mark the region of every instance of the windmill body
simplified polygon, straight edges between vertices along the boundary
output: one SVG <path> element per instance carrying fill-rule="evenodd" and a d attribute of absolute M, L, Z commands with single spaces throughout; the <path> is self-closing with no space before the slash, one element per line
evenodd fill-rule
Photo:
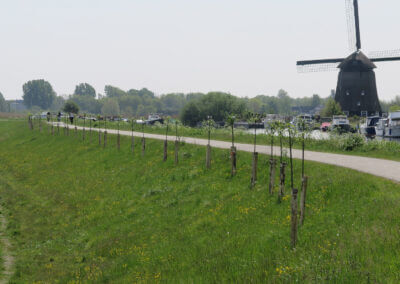
<path fill-rule="evenodd" d="M 376 79 L 374 70 L 376 67 L 374 63 L 364 55 L 361 51 L 357 51 L 341 62 L 338 67 L 340 69 L 336 91 L 335 99 L 341 106 L 342 110 L 346 112 L 348 115 L 369 116 L 381 114 L 381 111 L 376 84 Z"/>
<path fill-rule="evenodd" d="M 381 114 L 381 107 L 379 101 L 377 89 L 376 80 L 374 69 L 376 68 L 375 62 L 400 60 L 399 56 L 395 56 L 399 51 L 392 52 L 390 57 L 385 56 L 369 59 L 361 50 L 361 42 L 358 6 L 358 0 L 346 0 L 347 7 L 352 11 L 347 10 L 348 15 L 352 15 L 348 23 L 350 32 L 349 39 L 355 39 L 355 44 L 351 44 L 352 50 L 354 47 L 354 52 L 346 58 L 326 59 L 319 60 L 299 61 L 297 63 L 300 71 L 323 71 L 328 70 L 333 66 L 340 69 L 338 77 L 335 99 L 340 105 L 343 111 L 348 115 L 369 116 Z M 353 30 L 354 35 L 350 34 Z"/>

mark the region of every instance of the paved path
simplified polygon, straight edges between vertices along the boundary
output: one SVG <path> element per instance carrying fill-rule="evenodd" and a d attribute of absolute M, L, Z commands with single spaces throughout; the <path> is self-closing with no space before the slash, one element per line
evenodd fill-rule
<path fill-rule="evenodd" d="M 305 158 L 306 160 L 318 162 L 353 169 L 362 172 L 386 178 L 400 183 L 400 162 L 388 160 L 364 157 L 310 151 L 305 151 Z M 203 139 L 188 137 L 181 137 L 181 140 L 187 143 L 204 146 L 207 146 L 207 140 Z M 223 149 L 230 149 L 232 143 L 223 141 L 211 140 L 210 146 Z M 253 152 L 253 144 L 245 144 L 235 143 L 235 145 L 239 151 Z M 264 154 L 270 154 L 270 146 L 258 145 L 257 148 L 257 152 Z M 165 140 L 165 135 L 153 134 L 144 133 L 146 138 L 162 140 Z M 293 158 L 301 159 L 301 150 L 292 149 Z M 120 131 L 120 135 L 130 136 L 132 132 L 128 131 Z M 142 132 L 133 132 L 134 137 L 142 137 Z M 113 134 L 117 134 L 117 130 L 112 129 L 108 129 L 107 132 Z M 274 153 L 280 153 L 279 147 L 274 147 Z M 176 136 L 169 136 L 168 140 L 174 141 Z M 91 129 L 94 131 L 100 131 L 97 129 Z M 78 129 L 82 129 L 84 127 L 77 127 Z M 102 131 L 105 129 L 99 129 Z"/>

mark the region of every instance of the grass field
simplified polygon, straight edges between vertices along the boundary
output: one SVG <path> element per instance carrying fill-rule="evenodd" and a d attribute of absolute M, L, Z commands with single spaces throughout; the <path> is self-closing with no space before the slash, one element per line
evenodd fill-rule
<path fill-rule="evenodd" d="M 349 155 L 354 155 L 378 158 L 400 161 L 400 143 L 395 141 L 381 141 L 375 140 L 367 142 L 362 138 L 355 141 L 352 135 L 346 135 L 336 136 L 327 140 L 318 140 L 307 138 L 306 150 L 324 152 L 337 153 Z M 192 128 L 183 126 L 179 126 L 179 136 L 193 137 L 207 139 L 208 134 L 205 128 Z M 227 128 L 212 129 L 211 138 L 215 140 L 227 141 L 231 141 L 231 130 Z M 253 143 L 255 136 L 243 130 L 235 129 L 235 141 L 238 143 Z M 155 126 L 145 125 L 143 130 L 147 133 L 165 134 L 166 130 L 165 126 L 161 125 Z M 266 135 L 258 135 L 257 139 L 257 143 L 261 145 L 270 145 L 271 137 Z M 120 122 L 119 127 L 123 130 L 131 130 L 131 123 Z M 111 122 L 107 121 L 107 128 L 117 129 L 118 122 Z M 294 148 L 302 148 L 300 139 L 294 139 Z M 91 123 L 93 127 L 104 127 L 104 121 Z M 175 135 L 175 126 L 170 124 L 170 135 Z M 288 138 L 283 138 L 284 147 L 289 147 Z M 135 125 L 136 131 L 142 131 L 141 125 Z M 79 119 L 78 125 L 83 125 L 83 120 Z M 278 136 L 274 140 L 275 146 L 278 142 Z M 89 127 L 89 121 L 86 121 L 86 126 Z"/>
<path fill-rule="evenodd" d="M 212 170 L 205 170 L 204 164 L 205 148 L 189 145 L 181 145 L 179 166 L 174 165 L 171 143 L 168 162 L 162 162 L 162 141 L 147 140 L 146 154 L 142 157 L 138 138 L 134 155 L 130 151 L 130 137 L 123 137 L 120 152 L 115 147 L 115 137 L 109 137 L 107 149 L 97 146 L 97 137 L 93 133 L 92 142 L 83 142 L 80 136 L 51 136 L 46 132 L 30 131 L 25 121 L 0 121 L 0 200 L 8 213 L 8 234 L 13 242 L 13 252 L 16 258 L 15 273 L 12 280 L 17 283 L 77 283 L 188 282 L 193 283 L 218 282 L 369 282 L 398 282 L 400 278 L 400 224 L 400 186 L 390 181 L 343 168 L 306 162 L 306 172 L 310 177 L 306 223 L 299 231 L 299 242 L 296 250 L 290 249 L 290 197 L 286 196 L 279 205 L 276 195 L 270 196 L 267 190 L 267 156 L 260 156 L 259 181 L 254 190 L 250 188 L 251 154 L 238 152 L 238 175 L 230 178 L 229 155 L 226 150 L 213 149 Z M 295 161 L 295 185 L 300 186 L 300 161 Z"/>

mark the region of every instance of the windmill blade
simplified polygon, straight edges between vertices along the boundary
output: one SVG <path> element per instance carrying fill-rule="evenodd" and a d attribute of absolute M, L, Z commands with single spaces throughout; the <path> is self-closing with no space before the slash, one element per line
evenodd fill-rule
<path fill-rule="evenodd" d="M 297 65 L 297 69 L 298 73 L 304 73 L 323 72 L 328 72 L 337 71 L 338 69 L 338 63 L 318 63 L 320 64 L 301 65 Z"/>
<path fill-rule="evenodd" d="M 334 59 L 328 59 L 314 60 L 298 61 L 297 64 L 297 71 L 300 73 L 323 72 L 330 71 L 336 71 L 338 67 L 339 63 L 340 63 L 345 59 L 343 58 L 336 58 Z"/>
<path fill-rule="evenodd" d="M 354 4 L 354 0 L 345 0 L 346 8 L 346 16 L 348 33 L 348 37 L 349 51 L 352 52 L 357 51 L 357 47 L 356 38 L 357 40 L 356 31 L 356 27 L 355 22 L 356 24 L 355 15 Z"/>
<path fill-rule="evenodd" d="M 398 57 L 388 57 L 376 58 L 372 58 L 371 61 L 374 62 L 381 62 L 396 61 L 400 61 L 400 56 Z"/>
<path fill-rule="evenodd" d="M 400 49 L 396 49 L 396 50 L 377 51 L 370 52 L 368 55 L 368 57 L 376 59 L 376 60 L 384 58 L 393 58 L 400 57 Z"/>
<path fill-rule="evenodd" d="M 361 39 L 360 30 L 359 15 L 358 0 L 353 0 L 354 2 L 354 6 L 355 22 L 356 42 L 357 50 L 360 50 L 361 48 Z"/>

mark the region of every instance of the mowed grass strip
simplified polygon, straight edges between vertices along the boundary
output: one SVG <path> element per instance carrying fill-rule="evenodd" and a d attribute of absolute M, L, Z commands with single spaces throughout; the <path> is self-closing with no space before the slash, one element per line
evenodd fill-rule
<path fill-rule="evenodd" d="M 259 181 L 254 190 L 250 189 L 251 153 L 238 152 L 238 175 L 230 178 L 229 152 L 225 150 L 213 149 L 212 170 L 205 170 L 205 147 L 180 144 L 180 163 L 175 167 L 173 157 L 173 143 L 169 144 L 168 161 L 163 163 L 163 141 L 146 140 L 146 154 L 141 156 L 140 139 L 136 139 L 135 154 L 130 153 L 130 137 L 121 137 L 121 151 L 116 150 L 116 136 L 109 136 L 107 148 L 98 147 L 97 132 L 84 142 L 71 132 L 69 138 L 63 135 L 51 136 L 45 127 L 43 132 L 30 131 L 26 122 L 0 122 L 0 194 L 2 205 L 8 209 L 9 232 L 17 262 L 13 282 L 75 283 L 80 282 L 112 283 L 137 282 L 320 282 L 324 281 L 349 282 L 396 282 L 400 280 L 400 225 L 400 184 L 343 168 L 306 162 L 306 174 L 310 175 L 305 226 L 300 228 L 298 247 L 294 250 L 290 248 L 290 195 L 286 196 L 282 203 L 278 204 L 277 195 L 269 196 L 267 156 L 260 156 Z M 300 161 L 295 161 L 295 185 L 300 186 Z"/>

